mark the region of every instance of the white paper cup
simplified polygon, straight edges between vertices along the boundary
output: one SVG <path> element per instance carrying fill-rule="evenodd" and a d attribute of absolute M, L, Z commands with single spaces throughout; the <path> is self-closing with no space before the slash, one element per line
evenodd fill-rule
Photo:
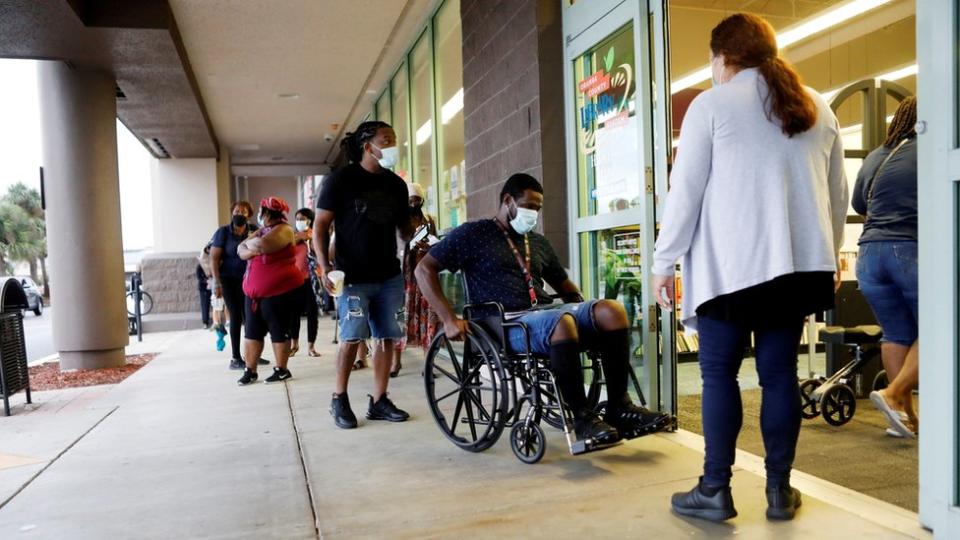
<path fill-rule="evenodd" d="M 338 297 L 343 294 L 343 287 L 345 278 L 345 274 L 343 271 L 335 270 L 327 274 L 328 279 L 331 281 L 333 288 L 333 296 Z"/>

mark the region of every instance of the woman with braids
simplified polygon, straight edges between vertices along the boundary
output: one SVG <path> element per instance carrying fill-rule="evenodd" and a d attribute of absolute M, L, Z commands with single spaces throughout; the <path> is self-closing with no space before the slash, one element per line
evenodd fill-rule
<path fill-rule="evenodd" d="M 891 428 L 886 432 L 893 436 L 914 438 L 918 427 L 918 418 L 913 408 L 912 391 L 918 387 L 918 287 L 917 146 L 915 129 L 917 101 L 911 96 L 901 103 L 889 128 L 886 142 L 867 156 L 858 175 L 852 198 L 853 208 L 866 217 L 862 235 L 859 240 L 859 255 L 856 268 L 859 286 L 883 330 L 881 356 L 890 384 L 885 390 L 871 392 L 871 400 L 885 415 Z"/>
<path fill-rule="evenodd" d="M 337 426 L 346 429 L 356 428 L 357 422 L 347 395 L 348 381 L 360 343 L 372 335 L 376 343 L 374 353 L 374 389 L 369 401 L 367 420 L 407 421 L 409 415 L 395 406 L 387 395 L 394 344 L 405 336 L 395 316 L 404 303 L 404 282 L 397 253 L 397 235 L 409 242 L 411 235 L 406 183 L 390 170 L 397 162 L 399 154 L 394 130 L 385 122 L 373 121 L 360 124 L 355 132 L 347 134 L 341 144 L 351 164 L 325 178 L 318 198 L 313 240 L 320 275 L 326 289 L 333 293 L 329 275 L 334 266 L 345 274 L 343 291 L 337 302 L 340 345 L 337 356 L 337 376 L 330 411 Z M 330 225 L 335 224 L 336 234 L 335 266 L 329 259 Z"/>
<path fill-rule="evenodd" d="M 842 145 L 836 118 L 820 94 L 803 86 L 795 69 L 779 56 L 775 33 L 769 22 L 755 15 L 735 14 L 722 20 L 711 32 L 710 57 L 714 87 L 693 99 L 684 119 L 666 209 L 653 260 L 653 291 L 664 310 L 673 308 L 675 263 L 682 258 L 684 294 L 681 323 L 700 334 L 699 362 L 703 381 L 702 415 L 705 443 L 704 473 L 696 487 L 673 496 L 672 507 L 679 514 L 721 522 L 737 515 L 729 488 L 743 412 L 737 375 L 752 333 L 755 338 L 756 363 L 762 394 L 760 425 L 766 451 L 767 519 L 792 519 L 801 502 L 800 493 L 789 484 L 801 422 L 797 369 L 797 356 L 805 315 L 833 307 L 838 261 L 848 204 Z"/>

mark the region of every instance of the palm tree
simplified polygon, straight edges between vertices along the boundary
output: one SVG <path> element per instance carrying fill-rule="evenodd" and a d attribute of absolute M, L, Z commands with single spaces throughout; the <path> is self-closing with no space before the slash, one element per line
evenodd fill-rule
<path fill-rule="evenodd" d="M 37 275 L 38 260 L 43 272 L 42 284 L 46 296 L 47 286 L 47 279 L 45 263 L 46 253 L 46 238 L 44 214 L 39 193 L 21 182 L 17 182 L 9 187 L 0 204 L 8 208 L 0 210 L 5 215 L 0 221 L 0 270 L 6 272 L 8 265 L 5 259 L 27 261 L 30 267 L 31 278 L 36 282 L 41 282 Z"/>

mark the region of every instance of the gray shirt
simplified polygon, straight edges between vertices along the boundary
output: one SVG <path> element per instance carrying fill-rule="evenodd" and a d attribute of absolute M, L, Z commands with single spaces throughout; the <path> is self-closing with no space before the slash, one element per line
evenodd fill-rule
<path fill-rule="evenodd" d="M 859 240 L 860 244 L 883 241 L 917 241 L 917 149 L 916 138 L 911 138 L 887 162 L 878 175 L 877 170 L 893 149 L 882 146 L 874 150 L 867 156 L 861 169 L 858 174 L 852 198 L 852 206 L 858 214 L 866 216 L 863 232 Z M 868 202 L 869 194 L 872 184 L 874 190 L 872 199 Z"/>

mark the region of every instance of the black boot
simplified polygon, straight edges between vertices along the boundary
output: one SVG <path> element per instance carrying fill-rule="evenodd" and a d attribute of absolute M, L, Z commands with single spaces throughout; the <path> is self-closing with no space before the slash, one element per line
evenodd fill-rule
<path fill-rule="evenodd" d="M 577 439 L 582 441 L 592 440 L 594 444 L 602 445 L 613 444 L 619 440 L 620 436 L 616 428 L 605 422 L 597 414 L 590 410 L 586 409 L 574 413 L 574 429 Z"/>
<path fill-rule="evenodd" d="M 767 519 L 778 520 L 791 520 L 794 518 L 796 511 L 802 504 L 800 492 L 788 484 L 777 486 L 768 486 L 766 489 L 766 495 L 768 503 L 768 508 L 766 513 Z"/>
<path fill-rule="evenodd" d="M 671 504 L 673 510 L 678 514 L 685 516 L 694 517 L 716 522 L 724 521 L 737 516 L 737 512 L 734 506 L 730 486 L 720 487 L 715 487 L 704 486 L 702 476 L 698 484 L 691 491 L 675 493 L 672 497 Z"/>

